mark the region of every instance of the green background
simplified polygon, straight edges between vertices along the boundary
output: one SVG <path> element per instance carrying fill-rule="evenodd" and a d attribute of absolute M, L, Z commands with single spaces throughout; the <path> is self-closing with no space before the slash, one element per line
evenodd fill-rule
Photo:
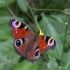
<path fill-rule="evenodd" d="M 70 70 L 70 0 L 0 0 L 0 70 Z M 34 18 L 35 16 L 39 17 L 38 18 L 40 28 L 41 28 L 45 35 L 53 36 L 56 41 L 56 48 L 55 46 L 54 50 L 48 50 L 44 55 L 46 60 L 47 61 L 43 61 L 42 58 L 44 58 L 44 57 L 40 57 L 38 60 L 33 63 L 23 58 L 24 59 L 20 59 L 20 56 L 17 54 L 16 53 L 13 46 L 14 39 L 12 38 L 12 34 L 11 29 L 9 25 L 10 20 L 12 19 L 16 19 L 21 21 L 28 25 L 34 32 L 37 32 L 38 31 L 37 26 L 34 21 Z M 30 9 L 29 8 L 27 4 L 27 2 L 30 6 Z M 33 17 L 32 12 L 34 13 L 34 17 Z M 33 12 L 29 11 L 31 10 L 33 10 L 31 11 Z"/>

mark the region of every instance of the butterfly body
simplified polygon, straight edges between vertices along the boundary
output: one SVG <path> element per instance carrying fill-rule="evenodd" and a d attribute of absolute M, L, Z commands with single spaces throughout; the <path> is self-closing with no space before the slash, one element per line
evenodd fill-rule
<path fill-rule="evenodd" d="M 53 50 L 56 44 L 55 40 L 52 38 L 48 36 L 39 35 L 40 33 L 40 31 L 39 31 L 35 33 L 24 24 L 21 22 L 17 20 L 12 20 L 11 19 L 10 24 L 12 30 L 12 34 L 15 40 L 14 41 L 14 47 L 16 51 L 20 56 L 25 57 L 29 60 L 32 61 L 37 60 L 40 56 L 42 54 L 49 49 L 52 49 L 53 47 Z"/>

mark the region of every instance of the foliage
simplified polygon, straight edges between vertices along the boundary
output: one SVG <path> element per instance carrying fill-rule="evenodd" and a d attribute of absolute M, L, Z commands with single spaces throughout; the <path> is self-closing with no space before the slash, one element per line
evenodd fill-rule
<path fill-rule="evenodd" d="M 38 69 L 43 70 L 43 69 L 46 70 L 69 70 L 70 68 L 70 55 L 69 57 L 70 53 L 70 0 L 50 0 L 52 1 L 48 0 L 26 0 L 28 1 L 24 0 L 0 0 L 0 70 L 32 70 L 30 69 L 35 70 L 40 70 Z M 16 54 L 14 49 L 13 44 L 14 40 L 11 35 L 11 30 L 9 24 L 9 23 L 11 19 L 15 19 L 19 20 L 23 22 L 26 22 L 27 25 L 31 27 L 34 32 L 37 32 L 38 30 L 38 25 L 41 28 L 45 35 L 53 36 L 56 41 L 56 46 L 54 50 L 48 50 L 44 55 L 46 60 L 47 61 L 43 61 L 42 58 L 44 58 L 44 57 L 40 57 L 38 60 L 33 63 L 30 62 L 24 59 L 20 63 L 19 59 L 20 61 L 20 56 Z M 35 23 L 37 22 L 35 18 L 37 17 L 37 19 L 39 23 L 40 24 Z M 30 6 L 28 4 L 29 2 Z"/>

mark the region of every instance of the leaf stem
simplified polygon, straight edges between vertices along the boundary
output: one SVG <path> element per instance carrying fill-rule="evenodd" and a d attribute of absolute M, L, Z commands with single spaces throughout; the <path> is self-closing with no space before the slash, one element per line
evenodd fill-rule
<path fill-rule="evenodd" d="M 15 19 L 16 17 L 12 11 L 6 3 L 6 6 L 8 10 Z"/>
<path fill-rule="evenodd" d="M 63 10 L 55 9 L 40 9 L 32 8 L 33 10 L 38 11 L 56 11 L 63 12 Z"/>
<path fill-rule="evenodd" d="M 40 28 L 38 24 L 37 17 L 36 18 L 31 8 L 27 2 L 27 5 L 34 19 L 34 21 L 38 28 L 39 31 L 40 29 Z"/>
<path fill-rule="evenodd" d="M 63 45 L 62 55 L 60 65 L 61 67 L 63 63 L 63 58 L 65 45 L 67 32 L 70 20 L 70 16 L 69 14 L 68 22 L 65 23 L 66 26 L 65 29 L 64 39 L 63 42 L 64 40 Z"/>

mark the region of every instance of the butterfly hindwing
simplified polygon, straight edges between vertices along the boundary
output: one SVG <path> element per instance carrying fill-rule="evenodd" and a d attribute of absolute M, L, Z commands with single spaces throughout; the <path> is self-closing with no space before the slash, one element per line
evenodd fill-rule
<path fill-rule="evenodd" d="M 33 47 L 30 52 L 28 52 L 27 56 L 28 60 L 32 61 L 33 63 L 33 61 L 38 59 L 40 56 L 40 50 L 38 46 L 38 43 L 36 41 L 33 45 Z"/>
<path fill-rule="evenodd" d="M 15 39 L 14 43 L 14 47 L 17 53 L 21 56 L 27 57 L 26 56 L 26 51 L 28 47 L 28 45 L 30 41 L 30 39 L 26 38 L 23 38 L 19 39 Z"/>

